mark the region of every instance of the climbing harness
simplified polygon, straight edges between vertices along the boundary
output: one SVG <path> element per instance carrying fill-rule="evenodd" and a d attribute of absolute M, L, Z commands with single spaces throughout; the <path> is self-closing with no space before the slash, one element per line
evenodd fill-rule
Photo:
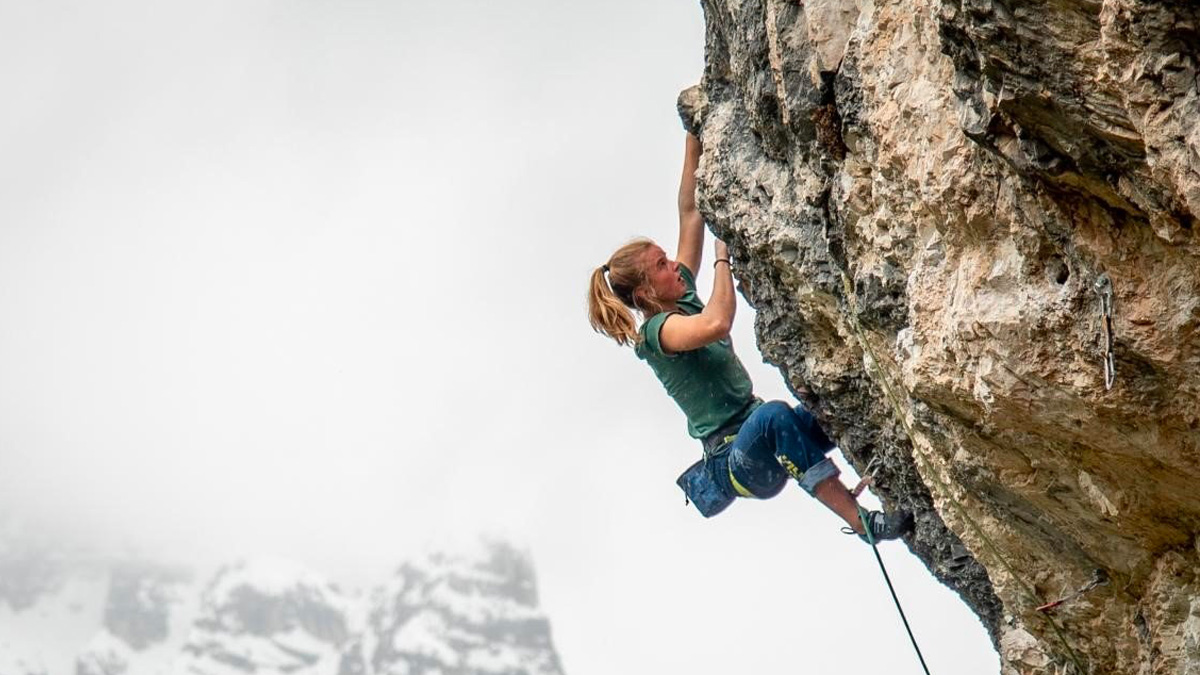
<path fill-rule="evenodd" d="M 914 431 L 903 414 L 897 397 L 891 386 L 873 349 L 866 338 L 865 332 L 857 318 L 857 305 L 851 280 L 843 270 L 841 274 L 844 295 L 849 306 L 848 320 L 863 351 L 868 356 L 877 376 L 877 381 L 912 447 L 914 462 L 921 466 L 923 476 L 930 480 L 958 512 L 963 521 L 969 526 L 1010 575 L 1017 585 L 1037 607 L 1043 604 L 1034 590 L 1025 579 L 1007 560 L 996 545 L 953 495 L 949 488 L 932 469 L 921 455 L 920 447 L 916 440 Z M 1060 627 L 1048 613 L 1042 613 L 1079 675 L 1083 675 L 1088 672 L 1068 642 Z"/>
<path fill-rule="evenodd" d="M 1104 339 L 1104 363 L 1105 385 L 1106 391 L 1111 390 L 1112 386 L 1115 381 L 1115 361 L 1113 347 L 1113 331 L 1112 326 L 1113 304 L 1113 290 L 1111 279 L 1105 274 L 1100 274 L 1095 283 L 1095 288 L 1100 298 L 1101 327 Z"/>
<path fill-rule="evenodd" d="M 1102 569 L 1096 569 L 1093 574 L 1093 578 L 1090 582 L 1073 593 L 1051 602 L 1036 608 L 1036 611 L 1043 612 L 1047 612 L 1063 604 L 1073 600 L 1102 585 L 1106 585 L 1109 581 L 1107 573 Z"/>
<path fill-rule="evenodd" d="M 867 539 L 870 544 L 899 614 L 923 669 L 926 675 L 930 675 L 930 673 L 903 609 L 899 601 L 875 541 L 871 529 L 867 524 L 867 512 L 859 505 L 858 510 L 860 520 L 863 524 Z"/>

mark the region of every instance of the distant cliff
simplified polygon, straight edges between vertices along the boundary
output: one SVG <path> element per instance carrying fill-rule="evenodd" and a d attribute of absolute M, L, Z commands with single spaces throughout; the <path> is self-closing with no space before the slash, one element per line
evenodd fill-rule
<path fill-rule="evenodd" d="M 819 0 L 702 0 L 707 22 L 706 64 L 701 84 L 681 95 L 681 114 L 705 143 L 697 190 L 706 220 L 732 246 L 744 295 L 756 307 L 759 347 L 824 421 L 859 470 L 879 459 L 878 491 L 887 504 L 916 510 L 919 530 L 910 547 L 938 578 L 961 594 L 989 629 L 1006 673 L 1200 674 L 1200 491 L 1200 251 L 1196 229 L 1200 206 L 1200 8 L 1195 4 L 1129 0 L 901 0 L 890 2 Z M 1052 609 L 1036 608 L 1085 590 Z"/>
<path fill-rule="evenodd" d="M 528 555 L 504 543 L 491 542 L 470 553 L 438 553 L 402 564 L 389 580 L 364 593 L 345 591 L 292 561 L 260 559 L 231 563 L 203 581 L 192 571 L 141 562 L 88 560 L 5 542 L 0 548 L 0 625 L 0 675 L 243 675 L 247 673 L 313 675 L 563 675 L 552 641 L 549 621 L 539 609 L 533 568 Z"/>

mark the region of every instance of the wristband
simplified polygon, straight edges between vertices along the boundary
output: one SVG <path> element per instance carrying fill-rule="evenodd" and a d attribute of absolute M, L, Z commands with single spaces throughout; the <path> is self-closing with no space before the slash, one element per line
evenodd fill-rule
<path fill-rule="evenodd" d="M 729 258 L 719 258 L 714 261 L 713 266 L 715 270 L 718 263 L 723 262 L 729 264 L 732 268 L 732 264 Z"/>

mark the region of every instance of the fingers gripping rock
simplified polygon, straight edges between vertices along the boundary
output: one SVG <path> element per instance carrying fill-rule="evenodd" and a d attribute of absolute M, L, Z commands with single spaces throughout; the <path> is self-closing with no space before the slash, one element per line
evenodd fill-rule
<path fill-rule="evenodd" d="M 686 131 L 698 137 L 707 111 L 707 99 L 700 84 L 684 89 L 679 95 L 677 102 L 677 110 Z"/>

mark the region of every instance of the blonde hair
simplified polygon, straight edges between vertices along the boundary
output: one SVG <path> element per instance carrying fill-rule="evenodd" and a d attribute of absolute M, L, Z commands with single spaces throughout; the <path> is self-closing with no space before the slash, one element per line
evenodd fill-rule
<path fill-rule="evenodd" d="M 662 307 L 653 290 L 647 283 L 644 255 L 655 243 L 649 239 L 638 238 L 625 244 L 614 252 L 607 263 L 595 269 L 591 275 L 588 299 L 589 323 L 594 330 L 611 338 L 623 346 L 634 346 L 642 340 L 632 310 L 637 310 L 645 316 L 661 311 Z"/>

